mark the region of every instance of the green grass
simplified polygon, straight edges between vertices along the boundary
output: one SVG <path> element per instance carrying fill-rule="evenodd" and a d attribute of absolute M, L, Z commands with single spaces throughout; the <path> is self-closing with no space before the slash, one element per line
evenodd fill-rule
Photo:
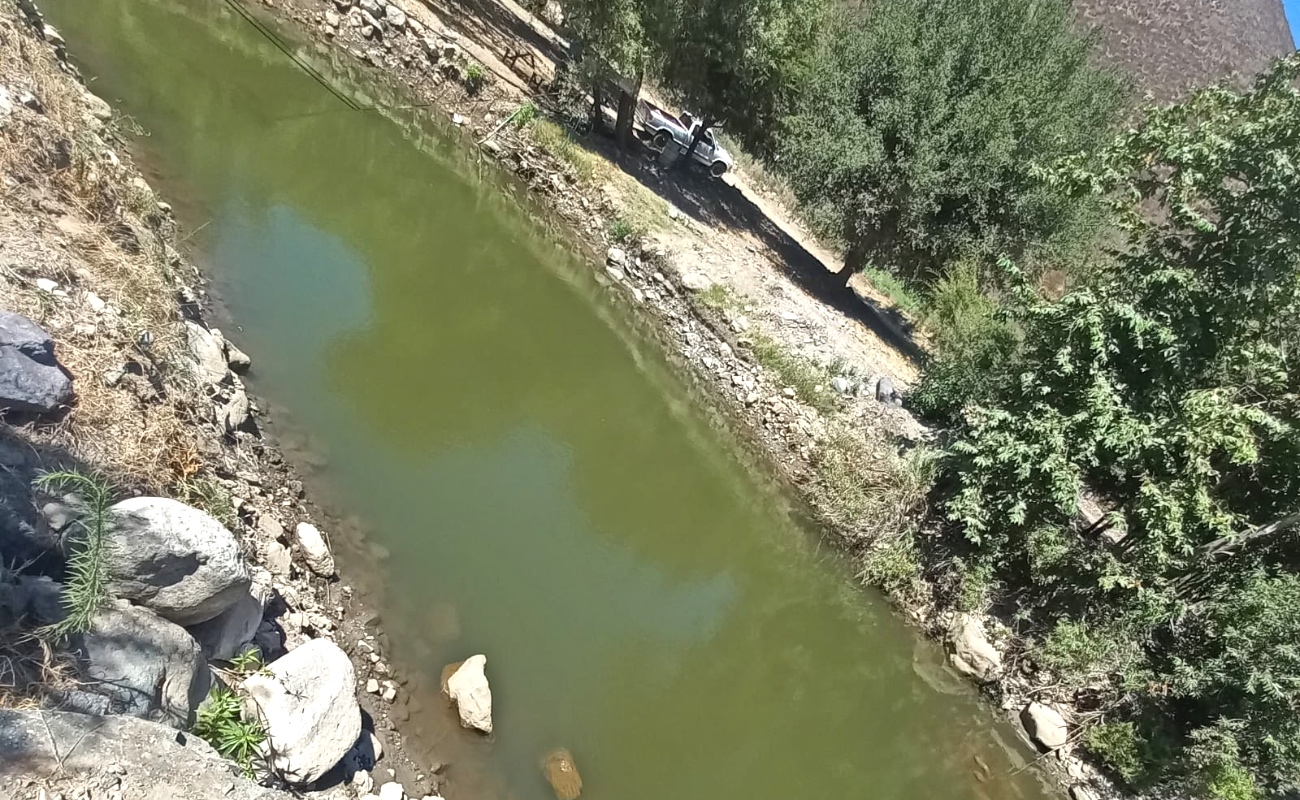
<path fill-rule="evenodd" d="M 237 536 L 239 532 L 239 520 L 229 492 L 226 487 L 214 478 L 204 477 L 183 479 L 176 487 L 177 499 L 204 511 L 216 519 Z"/>
<path fill-rule="evenodd" d="M 717 310 L 722 310 L 735 307 L 736 302 L 728 288 L 721 284 L 713 283 L 706 289 L 695 296 L 702 305 Z"/>
<path fill-rule="evenodd" d="M 69 470 L 46 473 L 35 480 L 36 487 L 47 492 L 76 492 L 85 506 L 85 514 L 74 523 L 67 562 L 67 575 L 63 588 L 62 599 L 66 616 L 49 630 L 57 637 L 89 630 L 96 615 L 108 598 L 107 584 L 110 578 L 105 557 L 109 545 L 108 537 L 112 527 L 112 491 L 106 480 L 98 475 Z"/>
<path fill-rule="evenodd" d="M 838 399 L 829 385 L 829 377 L 821 370 L 806 360 L 790 353 L 768 337 L 759 334 L 754 336 L 753 352 L 758 363 L 775 374 L 783 386 L 793 388 L 799 399 L 826 415 L 838 409 Z"/>
<path fill-rule="evenodd" d="M 261 747 L 266 739 L 266 732 L 260 721 L 253 719 L 244 719 L 240 699 L 229 689 L 219 687 L 213 689 L 203 704 L 199 707 L 193 731 L 198 736 L 210 744 L 223 756 L 235 762 L 247 777 L 253 777 L 255 760 L 261 757 Z"/>
<path fill-rule="evenodd" d="M 646 231 L 634 221 L 620 215 L 610 220 L 606 228 L 606 233 L 611 240 L 618 243 L 625 243 L 643 236 Z"/>
<path fill-rule="evenodd" d="M 530 127 L 531 136 L 535 144 L 556 158 L 571 166 L 579 177 L 585 180 L 591 180 L 595 174 L 597 157 L 577 144 L 561 126 L 549 120 L 536 119 Z"/>
<path fill-rule="evenodd" d="M 888 298 L 893 305 L 914 319 L 922 319 L 926 314 L 927 308 L 924 298 L 904 281 L 891 273 L 875 267 L 868 266 L 861 271 L 872 286 Z"/>

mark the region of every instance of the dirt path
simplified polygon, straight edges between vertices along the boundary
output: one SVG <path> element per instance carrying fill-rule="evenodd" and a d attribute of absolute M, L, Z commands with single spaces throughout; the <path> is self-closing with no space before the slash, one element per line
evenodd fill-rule
<path fill-rule="evenodd" d="M 752 331 L 817 364 L 869 381 L 884 375 L 904 389 L 915 382 L 920 351 L 912 339 L 910 323 L 862 276 L 856 276 L 847 292 L 831 277 L 840 267 L 840 259 L 814 241 L 779 205 L 747 185 L 742 175 L 732 174 L 713 182 L 698 175 L 667 176 L 631 157 L 596 146 L 592 148 L 611 165 L 604 189 L 618 212 L 646 201 L 634 195 L 647 190 L 663 202 L 661 228 L 655 235 L 678 275 L 698 274 L 727 295 L 725 314 L 741 333 Z M 464 50 L 495 75 L 501 89 L 519 101 L 539 99 L 529 81 L 552 79 L 556 60 L 567 50 L 568 42 L 544 22 L 511 0 L 407 0 L 407 11 L 432 31 L 453 31 Z M 532 55 L 513 62 L 518 71 L 505 64 L 508 53 L 523 51 Z"/>

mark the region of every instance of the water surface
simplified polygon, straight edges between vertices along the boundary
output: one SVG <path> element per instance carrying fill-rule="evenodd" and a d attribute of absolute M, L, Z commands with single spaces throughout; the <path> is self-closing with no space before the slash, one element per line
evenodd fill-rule
<path fill-rule="evenodd" d="M 545 751 L 562 745 L 574 752 L 592 799 L 642 800 L 943 799 L 1041 797 L 1030 773 L 1016 775 L 988 714 L 944 671 L 938 653 L 892 616 L 882 602 L 855 591 L 843 568 L 793 518 L 779 492 L 755 477 L 650 345 L 609 307 L 588 266 L 546 235 L 442 130 L 347 107 L 220 2 L 205 0 L 45 0 L 43 4 L 101 93 L 146 132 L 136 146 L 177 206 L 241 331 L 230 336 L 255 358 L 254 390 L 286 413 L 329 459 L 317 476 L 331 506 L 363 519 L 372 552 L 388 555 L 375 583 L 402 668 L 413 673 L 415 748 L 451 763 L 449 800 L 496 796 L 538 800 L 551 797 L 537 764 Z M 488 655 L 498 733 L 489 741 L 458 730 L 435 690 L 442 665 L 480 651 Z M 328 56 L 307 51 L 327 72 Z"/>

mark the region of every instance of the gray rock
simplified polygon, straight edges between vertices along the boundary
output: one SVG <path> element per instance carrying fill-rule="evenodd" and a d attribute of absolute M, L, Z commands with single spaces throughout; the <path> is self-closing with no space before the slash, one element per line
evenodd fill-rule
<path fill-rule="evenodd" d="M 12 410 L 21 412 L 48 413 L 72 400 L 72 380 L 55 361 L 53 341 L 46 332 L 26 317 L 0 309 L 0 410 Z"/>
<path fill-rule="evenodd" d="M 626 252 L 622 249 L 613 245 L 607 252 L 607 263 L 616 267 L 620 267 L 626 264 L 628 259 Z"/>
<path fill-rule="evenodd" d="M 372 771 L 382 757 L 383 753 L 382 745 L 374 732 L 370 730 L 363 730 L 355 743 L 342 760 L 346 776 L 351 780 L 357 773 L 368 772 Z M 362 793 L 370 791 L 368 786 Z"/>
<path fill-rule="evenodd" d="M 384 10 L 377 0 L 359 0 L 358 7 L 362 12 L 376 18 L 383 15 Z"/>
<path fill-rule="evenodd" d="M 226 433 L 234 433 L 238 431 L 251 431 L 255 429 L 251 413 L 251 407 L 249 399 L 244 389 L 236 385 L 225 404 L 218 409 L 218 417 Z"/>
<path fill-rule="evenodd" d="M 106 765 L 116 765 L 120 794 L 101 795 L 142 800 L 294 800 L 290 793 L 266 789 L 238 776 L 236 764 L 219 756 L 206 742 L 191 734 L 184 734 L 159 724 L 127 716 L 93 716 L 62 711 L 0 710 L 0 752 L 15 756 L 0 759 L 0 797 L 27 797 L 33 777 L 58 777 L 102 774 Z"/>
<path fill-rule="evenodd" d="M 273 574 L 280 577 L 286 577 L 290 576 L 292 559 L 290 550 L 278 541 L 273 540 L 266 543 L 264 547 L 265 561 L 267 569 Z"/>
<path fill-rule="evenodd" d="M 395 28 L 401 29 L 405 27 L 407 23 L 407 17 L 403 10 L 394 4 L 390 4 L 385 8 L 384 17 L 385 21 L 391 26 Z"/>
<path fill-rule="evenodd" d="M 60 710 L 84 714 L 105 715 L 112 713 L 112 704 L 110 698 L 104 695 L 80 690 L 72 690 L 64 692 L 57 693 L 54 699 Z"/>
<path fill-rule="evenodd" d="M 485 674 L 486 657 L 482 655 L 475 655 L 461 663 L 459 667 L 447 680 L 447 693 L 456 704 L 461 722 L 463 727 L 476 729 L 489 735 L 493 731 L 492 708 L 492 698 L 489 684 Z"/>
<path fill-rule="evenodd" d="M 199 644 L 205 657 L 210 660 L 228 660 L 239 654 L 253 641 L 262 621 L 267 599 L 267 595 L 263 587 L 253 586 L 236 600 L 231 606 L 214 618 L 189 628 L 189 632 Z"/>
<path fill-rule="evenodd" d="M 1086 786 L 1079 784 L 1071 787 L 1069 791 L 1071 800 L 1098 800 L 1098 795 L 1093 790 Z"/>
<path fill-rule="evenodd" d="M 1068 740 L 1068 725 L 1060 712 L 1051 706 L 1036 702 L 1031 702 L 1021 712 L 1020 719 L 1031 741 L 1043 750 L 1055 750 L 1065 745 Z"/>
<path fill-rule="evenodd" d="M 841 376 L 835 376 L 831 382 L 832 388 L 838 393 L 844 395 L 852 393 L 856 387 L 855 383 L 847 377 Z"/>
<path fill-rule="evenodd" d="M 946 639 L 951 661 L 958 671 L 980 682 L 989 682 L 999 674 L 1002 668 L 1002 658 L 998 650 L 991 644 L 979 619 L 969 614 L 961 614 L 949 631 Z"/>
<path fill-rule="evenodd" d="M 312 782 L 336 765 L 356 742 L 361 730 L 361 713 L 355 696 L 356 678 L 351 661 L 339 647 L 329 640 L 315 639 L 300 646 L 245 681 L 246 711 L 256 714 L 265 721 L 275 769 L 289 782 L 299 784 Z"/>
<path fill-rule="evenodd" d="M 706 276 L 698 272 L 687 272 L 681 276 L 681 283 L 684 288 L 694 292 L 704 292 L 712 286 L 712 281 Z"/>
<path fill-rule="evenodd" d="M 112 107 L 104 100 L 91 92 L 85 91 L 83 96 L 88 111 L 92 117 L 102 122 L 108 122 L 112 117 Z"/>
<path fill-rule="evenodd" d="M 192 625 L 212 619 L 227 609 L 249 590 L 250 578 L 234 535 L 214 518 L 200 510 L 167 498 L 138 497 L 122 501 L 112 507 L 113 519 L 106 562 L 111 576 L 110 591 L 116 596 L 132 600 L 181 625 Z"/>
<path fill-rule="evenodd" d="M 311 571 L 323 577 L 332 577 L 336 570 L 334 559 L 320 531 L 313 525 L 304 522 L 298 524 L 295 530 L 296 538 L 303 552 L 305 562 Z"/>
<path fill-rule="evenodd" d="M 902 396 L 896 389 L 890 378 L 886 377 L 882 377 L 877 381 L 876 390 L 876 399 L 880 402 L 889 405 L 898 407 L 902 405 Z"/>
<path fill-rule="evenodd" d="M 210 683 L 210 674 L 198 644 L 184 629 L 157 616 L 147 610 L 123 601 L 118 601 L 103 608 L 94 619 L 89 631 L 73 636 L 71 642 L 92 690 L 109 698 L 113 711 L 151 720 L 182 729 L 191 725 L 194 711 L 206 696 Z"/>
<path fill-rule="evenodd" d="M 62 598 L 62 586 L 47 576 L 34 576 L 25 575 L 17 577 L 17 582 L 24 604 L 24 613 L 39 625 L 49 625 L 59 622 L 65 617 Z"/>
<path fill-rule="evenodd" d="M 221 383 L 225 381 L 229 372 L 224 340 L 218 335 L 191 321 L 185 321 L 188 348 L 196 364 L 196 376 L 209 383 Z"/>

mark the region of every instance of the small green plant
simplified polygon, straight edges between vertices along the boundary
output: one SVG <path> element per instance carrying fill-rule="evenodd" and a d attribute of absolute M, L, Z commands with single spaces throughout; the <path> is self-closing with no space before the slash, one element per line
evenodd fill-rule
<path fill-rule="evenodd" d="M 470 63 L 466 68 L 464 74 L 464 81 L 467 91 L 471 94 L 477 94 L 485 84 L 487 80 L 486 74 L 482 66 L 477 63 Z"/>
<path fill-rule="evenodd" d="M 511 115 L 510 124 L 517 128 L 522 128 L 526 127 L 536 119 L 538 115 L 538 109 L 532 102 L 525 102 Z"/>
<path fill-rule="evenodd" d="M 216 479 L 209 477 L 192 477 L 181 480 L 176 487 L 176 495 L 181 501 L 201 509 L 216 519 L 235 534 L 239 531 L 239 520 L 229 490 Z"/>
<path fill-rule="evenodd" d="M 753 353 L 758 363 L 775 374 L 784 385 L 794 389 L 799 399 L 825 414 L 829 414 L 838 408 L 838 398 L 827 386 L 828 376 L 811 363 L 790 353 L 774 341 L 762 335 L 754 335 Z"/>
<path fill-rule="evenodd" d="M 255 760 L 261 757 L 261 748 L 266 739 L 266 732 L 260 721 L 244 718 L 239 698 L 230 689 L 219 687 L 213 690 L 197 712 L 194 733 L 210 744 L 222 755 L 238 764 L 246 776 L 253 777 Z"/>
<path fill-rule="evenodd" d="M 264 665 L 260 652 L 254 648 L 250 648 L 230 659 L 230 667 L 233 672 L 245 676 L 260 671 Z"/>
<path fill-rule="evenodd" d="M 610 239 L 615 242 L 624 243 L 639 237 L 645 232 L 631 221 L 624 217 L 619 216 L 611 220 L 607 228 L 606 232 Z"/>
<path fill-rule="evenodd" d="M 734 303 L 729 290 L 726 286 L 714 283 L 696 296 L 701 304 L 709 308 L 720 310 L 731 307 Z"/>
<path fill-rule="evenodd" d="M 920 561 L 916 552 L 914 541 L 909 531 L 904 532 L 883 545 L 876 546 L 864 555 L 859 576 L 864 582 L 877 587 L 900 603 L 905 603 L 919 599 L 924 591 Z"/>
<path fill-rule="evenodd" d="M 1144 760 L 1143 747 L 1134 722 L 1126 721 L 1098 724 L 1088 729 L 1084 735 L 1084 743 L 1088 750 L 1100 759 L 1104 765 L 1110 769 L 1128 784 L 1133 785 L 1139 781 L 1144 771 Z"/>
<path fill-rule="evenodd" d="M 74 522 L 68 545 L 67 573 L 62 599 L 66 616 L 50 628 L 51 633 L 60 636 L 88 631 L 94 618 L 108 597 L 107 585 L 110 578 L 106 561 L 112 522 L 112 489 L 103 477 L 93 473 L 88 475 L 75 470 L 48 472 L 35 480 L 37 488 L 49 492 L 76 492 L 85 506 L 83 515 Z"/>

